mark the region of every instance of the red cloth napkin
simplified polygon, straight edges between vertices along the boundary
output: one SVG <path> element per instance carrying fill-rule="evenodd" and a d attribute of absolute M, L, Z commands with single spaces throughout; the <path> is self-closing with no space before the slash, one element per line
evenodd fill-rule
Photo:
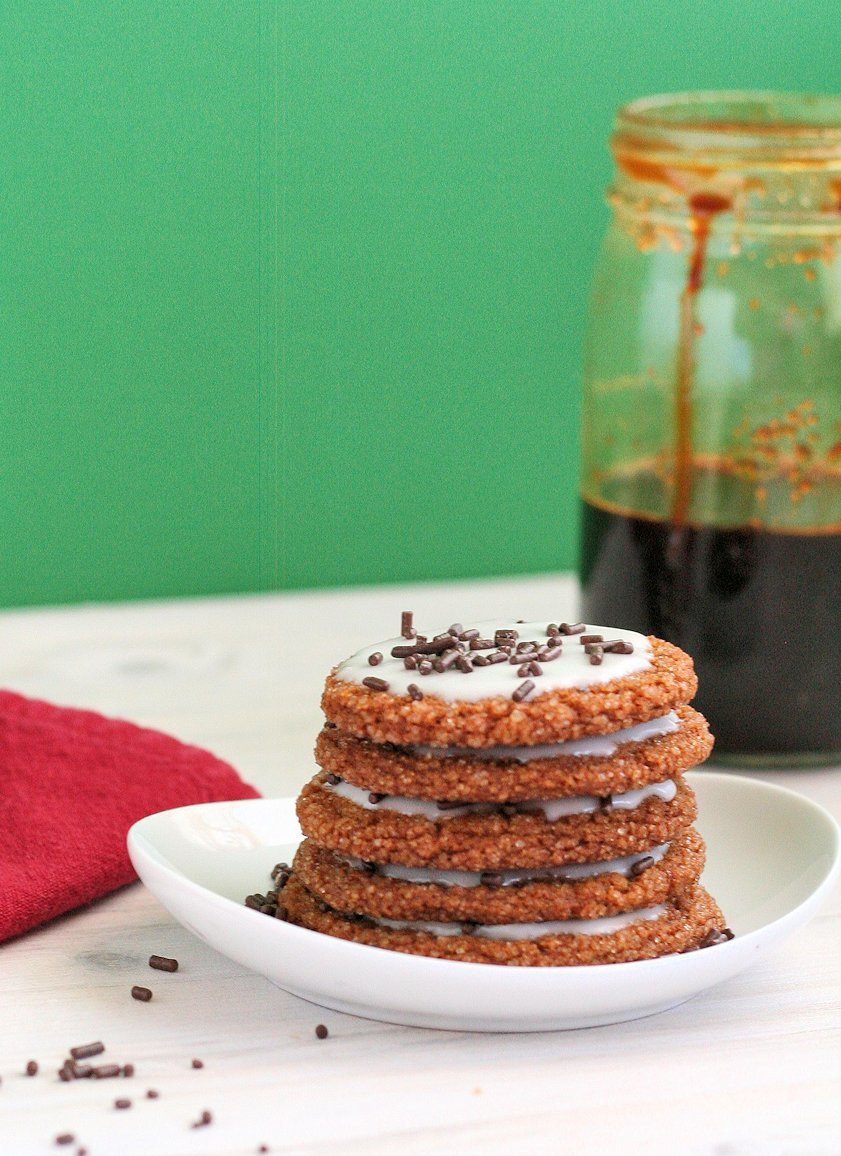
<path fill-rule="evenodd" d="M 0 690 L 0 942 L 123 886 L 135 878 L 126 850 L 126 834 L 132 823 L 149 814 L 185 804 L 252 797 L 259 795 L 228 764 L 204 750 L 184 744 L 164 734 L 87 711 L 65 708 Z"/>

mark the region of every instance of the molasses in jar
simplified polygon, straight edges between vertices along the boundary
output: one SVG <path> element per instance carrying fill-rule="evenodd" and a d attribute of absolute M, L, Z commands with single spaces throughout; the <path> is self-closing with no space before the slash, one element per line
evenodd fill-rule
<path fill-rule="evenodd" d="M 582 486 L 582 615 L 589 621 L 612 621 L 667 638 L 693 654 L 701 685 L 695 705 L 710 719 L 719 761 L 752 765 L 792 765 L 841 761 L 841 141 L 841 98 L 760 93 L 699 93 L 641 99 L 620 110 L 612 143 L 617 172 L 610 197 L 613 213 L 593 282 L 585 368 Z"/>

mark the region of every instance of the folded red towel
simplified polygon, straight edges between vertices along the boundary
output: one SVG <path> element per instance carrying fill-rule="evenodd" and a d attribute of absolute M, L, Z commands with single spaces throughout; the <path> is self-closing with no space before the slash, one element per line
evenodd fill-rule
<path fill-rule="evenodd" d="M 0 941 L 15 936 L 56 916 L 102 896 L 136 878 L 126 851 L 126 835 L 131 824 L 148 814 L 186 804 L 257 796 L 258 792 L 242 780 L 231 766 L 202 749 L 184 744 L 164 734 L 87 711 L 64 708 L 0 690 Z"/>

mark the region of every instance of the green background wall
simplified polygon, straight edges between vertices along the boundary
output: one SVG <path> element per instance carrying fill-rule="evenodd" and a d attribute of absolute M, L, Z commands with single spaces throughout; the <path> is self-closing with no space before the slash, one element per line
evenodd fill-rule
<path fill-rule="evenodd" d="M 0 6 L 3 240 L 0 267 L 0 528 L 3 540 L 0 603 L 4 605 L 539 571 L 571 566 L 575 558 L 579 352 L 590 270 L 606 215 L 601 196 L 611 168 L 605 143 L 616 104 L 646 92 L 718 85 L 838 90 L 841 7 L 810 3 L 589 0 L 414 0 L 122 0 L 20 0 Z"/>

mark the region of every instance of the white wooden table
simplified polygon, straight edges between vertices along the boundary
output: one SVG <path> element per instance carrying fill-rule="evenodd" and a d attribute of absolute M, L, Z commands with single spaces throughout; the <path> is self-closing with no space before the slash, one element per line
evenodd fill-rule
<path fill-rule="evenodd" d="M 0 1155 L 73 1151 L 83 1144 L 91 1155 L 256 1153 L 262 1143 L 282 1153 L 589 1153 L 828 1156 L 841 1154 L 841 896 L 838 891 L 816 919 L 764 963 L 675 1010 L 647 1020 L 579 1032 L 492 1036 L 417 1030 L 358 1020 L 307 1004 L 217 955 L 178 925 L 138 883 L 0 949 Z M 10 612 L 0 615 L 0 686 L 130 719 L 207 747 L 229 760 L 265 794 L 294 794 L 315 769 L 311 750 L 320 723 L 319 694 L 331 663 L 376 638 L 393 634 L 403 608 L 430 625 L 484 617 L 572 617 L 576 587 L 568 576 L 471 583 Z M 55 1072 L 69 1045 L 105 1040 L 108 1059 L 136 1066 L 131 1080 L 58 1082 Z M 799 790 L 841 817 L 841 768 L 767 775 Z M 149 970 L 151 952 L 178 957 L 182 967 L 175 977 Z M 142 1005 L 126 995 L 134 982 L 155 988 L 154 1001 Z M 21 1074 L 28 1059 L 39 1060 L 42 1074 L 30 1079 Z M 190 1128 L 205 1108 L 214 1114 L 211 1126 Z M 56 1148 L 56 1135 L 73 1132 L 78 1143 Z M 132 1098 L 131 1111 L 112 1108 L 118 1095 Z M 313 1036 L 320 1021 L 330 1028 L 326 1041 Z M 157 1101 L 143 1098 L 150 1087 L 161 1092 Z"/>

